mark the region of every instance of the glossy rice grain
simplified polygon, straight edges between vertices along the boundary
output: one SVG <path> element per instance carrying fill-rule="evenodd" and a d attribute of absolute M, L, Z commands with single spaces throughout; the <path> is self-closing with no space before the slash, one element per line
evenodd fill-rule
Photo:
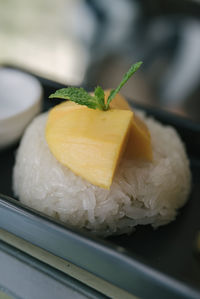
<path fill-rule="evenodd" d="M 36 118 L 28 127 L 23 137 L 17 153 L 13 176 L 13 186 L 15 195 L 25 204 L 48 215 L 56 218 L 67 224 L 80 228 L 85 228 L 93 232 L 98 235 L 106 236 L 114 234 L 131 233 L 138 224 L 143 225 L 150 224 L 155 227 L 165 224 L 175 219 L 177 213 L 177 209 L 184 205 L 188 197 L 190 186 L 191 177 L 188 158 L 187 158 L 184 146 L 177 133 L 172 127 L 167 127 L 150 118 L 146 118 L 143 114 L 139 113 L 147 125 L 151 133 L 153 152 L 153 163 L 147 163 L 136 161 L 130 161 L 123 158 L 117 171 L 112 185 L 110 190 L 106 190 L 99 187 L 95 186 L 76 175 L 66 167 L 60 164 L 51 153 L 44 138 L 47 113 L 45 113 Z"/>

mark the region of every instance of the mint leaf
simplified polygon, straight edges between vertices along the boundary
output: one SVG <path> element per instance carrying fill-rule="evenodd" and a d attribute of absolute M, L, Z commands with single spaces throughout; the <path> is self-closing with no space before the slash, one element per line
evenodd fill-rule
<path fill-rule="evenodd" d="M 123 76 L 122 80 L 116 89 L 114 89 L 111 91 L 106 104 L 105 103 L 105 97 L 104 90 L 99 86 L 96 87 L 94 92 L 94 96 L 93 96 L 88 93 L 82 88 L 73 87 L 63 88 L 58 90 L 53 94 L 50 95 L 49 98 L 54 98 L 67 99 L 76 103 L 80 105 L 83 105 L 93 109 L 108 110 L 109 106 L 110 103 L 123 86 L 136 71 L 141 66 L 142 62 L 141 61 L 132 65 L 128 72 Z"/>
<path fill-rule="evenodd" d="M 129 79 L 139 68 L 143 62 L 141 61 L 140 61 L 136 63 L 131 66 L 127 73 L 123 76 L 122 80 L 116 89 L 114 89 L 111 91 L 107 101 L 106 107 L 106 111 L 109 107 L 109 105 L 111 101 L 112 101 L 115 96 L 120 90 L 123 86 Z"/>
<path fill-rule="evenodd" d="M 97 98 L 98 101 L 100 106 L 102 107 L 102 110 L 105 110 L 105 97 L 104 90 L 99 86 L 98 85 L 95 89 L 94 93 L 96 98 Z"/>
<path fill-rule="evenodd" d="M 70 87 L 66 88 L 63 88 L 58 90 L 53 94 L 50 95 L 49 98 L 56 98 L 67 99 L 76 103 L 80 105 L 84 105 L 90 108 L 95 109 L 99 108 L 99 104 L 96 98 L 92 96 L 88 93 L 82 88 Z"/>

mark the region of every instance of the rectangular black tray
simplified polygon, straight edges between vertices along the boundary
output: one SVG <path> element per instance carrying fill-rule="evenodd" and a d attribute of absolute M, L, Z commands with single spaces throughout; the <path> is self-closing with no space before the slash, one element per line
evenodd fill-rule
<path fill-rule="evenodd" d="M 148 226 L 141 226 L 130 236 L 111 237 L 104 240 L 66 226 L 61 223 L 23 205 L 13 197 L 12 188 L 12 170 L 14 163 L 14 158 L 17 145 L 0 152 L 0 227 L 62 258 L 67 260 L 140 298 L 200 298 L 200 255 L 195 250 L 195 245 L 197 234 L 200 228 L 200 124 L 187 119 L 178 117 L 174 115 L 152 107 L 145 107 L 137 104 L 133 104 L 136 108 L 141 108 L 163 123 L 173 125 L 178 131 L 186 145 L 191 164 L 193 179 L 192 191 L 188 203 L 181 210 L 176 220 L 168 225 L 155 230 Z M 38 77 L 44 89 L 44 111 L 52 106 L 52 101 L 48 100 L 48 95 L 63 85 Z"/>

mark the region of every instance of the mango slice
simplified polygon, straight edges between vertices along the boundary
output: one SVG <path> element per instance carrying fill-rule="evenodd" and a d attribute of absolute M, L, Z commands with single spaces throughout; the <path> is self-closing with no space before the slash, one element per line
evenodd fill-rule
<path fill-rule="evenodd" d="M 136 115 L 134 113 L 134 116 L 131 122 L 130 133 L 128 142 L 125 154 L 126 157 L 130 159 L 139 159 L 144 161 L 151 162 L 153 158 L 151 141 L 151 137 L 148 129 L 144 122 Z M 121 94 L 117 94 L 113 100 L 110 104 L 111 109 L 116 109 L 131 110 L 131 108 L 128 103 L 125 99 Z M 106 90 L 105 92 L 105 96 L 106 102 L 111 90 Z"/>
<path fill-rule="evenodd" d="M 82 177 L 95 185 L 108 189 L 110 188 L 116 168 L 125 149 L 129 136 L 130 128 L 133 116 L 133 111 L 127 110 L 111 109 L 107 111 L 94 110 L 83 106 L 78 105 L 69 101 L 58 105 L 50 111 L 46 126 L 46 140 L 51 151 L 58 161 L 72 170 L 76 174 Z"/>

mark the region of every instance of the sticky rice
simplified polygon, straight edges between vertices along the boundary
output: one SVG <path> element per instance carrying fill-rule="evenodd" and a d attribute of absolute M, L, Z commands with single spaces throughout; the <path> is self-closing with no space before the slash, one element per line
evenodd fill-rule
<path fill-rule="evenodd" d="M 55 218 L 60 220 L 65 223 L 78 228 L 84 228 L 98 235 L 105 236 L 116 234 L 131 233 L 137 225 L 144 225 L 149 224 L 155 227 L 166 224 L 175 219 L 177 213 L 177 209 L 184 205 L 188 197 L 190 189 L 191 176 L 189 167 L 189 163 L 183 143 L 175 130 L 171 127 L 162 125 L 153 119 L 149 118 L 138 112 L 148 127 L 151 134 L 153 151 L 153 162 L 130 161 L 123 158 L 122 159 L 115 175 L 111 188 L 108 190 L 95 186 L 76 175 L 66 167 L 60 164 L 51 153 L 47 145 L 45 138 L 45 126 L 47 118 L 47 113 L 42 114 L 36 118 L 28 127 L 23 137 L 17 153 L 13 176 L 13 187 L 15 195 L 19 198 L 22 203 Z"/>

